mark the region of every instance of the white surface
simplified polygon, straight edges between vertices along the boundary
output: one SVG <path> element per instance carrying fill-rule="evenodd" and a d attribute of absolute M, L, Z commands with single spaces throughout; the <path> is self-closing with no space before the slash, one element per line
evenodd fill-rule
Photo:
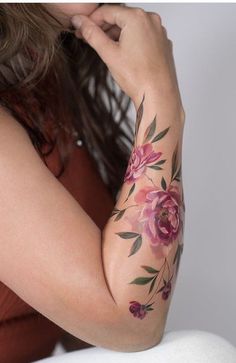
<path fill-rule="evenodd" d="M 127 3 L 127 5 L 142 7 L 147 11 L 154 11 L 160 14 L 169 38 L 173 41 L 176 66 L 186 117 L 183 151 L 183 178 L 185 193 L 186 215 L 185 244 L 176 287 L 167 322 L 167 330 L 192 328 L 210 331 L 223 336 L 236 345 L 235 307 L 236 303 L 235 268 L 236 244 L 235 230 L 236 218 L 235 208 L 236 204 L 236 164 L 235 160 L 236 130 L 236 4 L 189 4 Z"/>
<path fill-rule="evenodd" d="M 37 361 L 41 363 L 92 363 L 96 360 L 96 363 L 128 363 L 141 363 L 145 362 L 154 363 L 217 363 L 236 363 L 236 348 L 233 346 L 223 338 L 211 333 L 195 330 L 178 331 L 166 332 L 163 337 L 162 342 L 158 345 L 145 351 L 135 352 L 119 352 L 106 349 L 99 347 L 92 347 L 69 353 Z"/>
<path fill-rule="evenodd" d="M 54 356 L 60 355 L 66 352 L 61 343 L 57 343 L 55 347 L 53 352 L 52 353 L 53 357 Z"/>

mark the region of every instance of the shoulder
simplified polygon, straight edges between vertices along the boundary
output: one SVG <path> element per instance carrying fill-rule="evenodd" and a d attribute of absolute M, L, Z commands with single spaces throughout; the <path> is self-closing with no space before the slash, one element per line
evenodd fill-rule
<path fill-rule="evenodd" d="M 0 106 L 0 161 L 1 175 L 0 182 L 4 184 L 7 179 L 7 174 L 14 176 L 16 183 L 20 178 L 23 179 L 29 168 L 32 171 L 41 169 L 44 173 L 43 169 L 47 169 L 42 159 L 39 154 L 35 148 L 27 131 L 13 115 L 7 110 L 4 107 Z M 4 187 L 1 184 L 0 187 Z"/>
<path fill-rule="evenodd" d="M 26 130 L 10 112 L 10 111 L 1 105 L 0 106 L 0 137 L 1 143 L 5 141 L 9 141 L 3 146 L 9 146 L 12 144 L 11 139 L 13 142 L 17 138 L 22 138 L 26 141 L 30 142 L 30 139 Z"/>

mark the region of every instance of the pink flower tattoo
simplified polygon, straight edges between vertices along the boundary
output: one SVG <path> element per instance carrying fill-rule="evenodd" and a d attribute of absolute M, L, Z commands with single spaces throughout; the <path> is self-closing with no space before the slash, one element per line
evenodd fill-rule
<path fill-rule="evenodd" d="M 136 181 L 145 171 L 147 166 L 158 160 L 162 154 L 162 152 L 155 152 L 151 144 L 147 142 L 147 144 L 137 146 L 137 147 L 133 148 L 132 153 L 130 157 L 128 165 L 124 179 L 124 181 L 128 183 L 132 183 Z"/>
<path fill-rule="evenodd" d="M 137 236 L 141 235 L 143 240 L 145 236 L 154 255 L 158 258 L 162 258 L 167 256 L 174 242 L 182 231 L 184 223 L 184 206 L 177 186 L 170 185 L 166 190 L 152 186 L 148 186 L 139 190 L 134 197 L 134 201 L 137 203 L 138 207 L 134 210 L 132 214 L 128 214 L 123 217 L 130 226 L 130 232 L 136 232 Z"/>
<path fill-rule="evenodd" d="M 145 305 L 143 305 L 136 301 L 130 301 L 129 303 L 131 304 L 129 308 L 129 311 L 134 315 L 132 316 L 136 317 L 140 319 L 143 319 L 146 315 L 148 310 L 152 310 L 154 309 L 149 307 L 153 304 L 148 305 L 150 306 L 143 304 Z"/>
<path fill-rule="evenodd" d="M 139 203 L 144 203 L 138 219 L 138 223 L 141 222 L 144 228 L 144 233 L 146 233 L 150 240 L 150 242 L 153 247 L 157 247 L 160 245 L 169 246 L 178 236 L 182 223 L 183 212 L 181 206 L 181 199 L 177 187 L 170 185 L 167 190 L 159 190 L 152 187 L 141 189 L 135 196 L 135 201 Z"/>

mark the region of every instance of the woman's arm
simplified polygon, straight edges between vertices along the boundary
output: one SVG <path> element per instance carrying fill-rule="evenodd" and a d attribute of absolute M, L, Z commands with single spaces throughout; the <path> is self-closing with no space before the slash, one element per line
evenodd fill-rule
<path fill-rule="evenodd" d="M 157 288 L 163 288 L 163 281 L 160 274 L 157 278 L 151 294 L 147 295 L 150 284 L 141 285 L 130 282 L 140 277 L 155 277 L 140 266 L 145 265 L 159 271 L 164 260 L 157 259 L 153 252 L 164 253 L 171 247 L 171 252 L 167 254 L 167 261 L 163 278 L 167 280 L 174 272 L 177 265 L 172 263 L 178 244 L 183 243 L 178 235 L 171 243 L 169 238 L 174 236 L 173 229 L 177 222 L 177 215 L 173 214 L 173 218 L 166 241 L 168 247 L 159 249 L 158 245 L 151 250 L 150 240 L 145 233 L 147 221 L 144 216 L 144 225 L 139 220 L 140 214 L 139 209 L 144 203 L 134 199 L 143 197 L 141 190 L 156 184 L 158 189 L 162 189 L 160 182 L 161 178 L 165 179 L 167 185 L 177 185 L 181 196 L 181 185 L 178 180 L 170 181 L 171 162 L 170 157 L 177 142 L 181 145 L 182 125 L 179 117 L 175 112 L 176 124 L 159 119 L 156 130 L 151 137 L 151 141 L 166 128 L 170 127 L 165 136 L 153 144 L 152 162 L 148 162 L 142 175 L 131 164 L 128 169 L 127 179 L 124 183 L 115 208 L 124 211 L 111 216 L 102 235 L 99 229 L 75 200 L 48 170 L 34 149 L 26 132 L 11 116 L 1 110 L 0 141 L 1 148 L 0 157 L 1 172 L 0 179 L 1 214 L 0 218 L 1 232 L 0 276 L 2 281 L 28 303 L 57 324 L 77 337 L 92 344 L 122 351 L 136 351 L 145 349 L 158 343 L 162 334 L 170 298 L 164 301 L 160 294 L 151 298 Z M 130 300 L 143 304 L 155 302 L 143 320 L 134 317 L 135 310 L 140 318 L 144 311 Z M 154 103 L 145 98 L 143 105 L 147 107 L 149 115 L 155 113 L 156 108 Z M 165 159 L 165 163 L 158 163 L 165 170 L 156 170 L 150 167 Z M 135 189 L 125 201 L 134 183 L 129 182 L 135 178 Z M 141 122 L 149 123 L 144 110 Z M 180 159 L 179 153 L 175 164 L 179 171 Z M 180 199 L 174 207 L 180 210 Z M 103 246 L 104 274 L 101 250 Z M 131 239 L 129 233 L 137 233 Z M 130 305 L 134 309 L 132 314 L 129 310 Z M 163 154 L 158 159 L 156 152 Z M 127 223 L 127 218 L 131 219 L 131 224 Z M 141 128 L 138 134 L 141 139 Z M 167 287 L 164 295 L 168 295 Z M 150 155 L 146 155 L 147 162 Z M 109 286 L 107 287 L 105 275 Z M 170 269 L 168 276 L 168 265 Z"/>

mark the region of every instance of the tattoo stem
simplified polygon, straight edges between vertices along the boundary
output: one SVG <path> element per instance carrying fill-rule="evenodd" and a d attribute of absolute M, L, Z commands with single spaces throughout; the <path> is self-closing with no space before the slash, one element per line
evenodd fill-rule
<path fill-rule="evenodd" d="M 169 265 L 167 260 L 168 273 L 168 281 L 170 278 L 170 274 L 171 276 Z"/>
<path fill-rule="evenodd" d="M 146 176 L 148 175 L 144 173 L 144 174 L 152 183 L 157 189 L 158 187 L 149 176 Z"/>
<path fill-rule="evenodd" d="M 161 281 L 165 270 L 166 269 L 162 267 L 165 267 L 166 262 L 167 262 L 166 258 L 165 256 L 165 260 L 162 266 L 161 267 L 160 272 L 159 270 L 159 274 L 162 269 L 163 269 L 161 277 L 157 285 L 157 287 L 154 293 L 151 297 L 147 302 L 146 304 L 148 304 L 156 293 L 157 292 Z"/>

